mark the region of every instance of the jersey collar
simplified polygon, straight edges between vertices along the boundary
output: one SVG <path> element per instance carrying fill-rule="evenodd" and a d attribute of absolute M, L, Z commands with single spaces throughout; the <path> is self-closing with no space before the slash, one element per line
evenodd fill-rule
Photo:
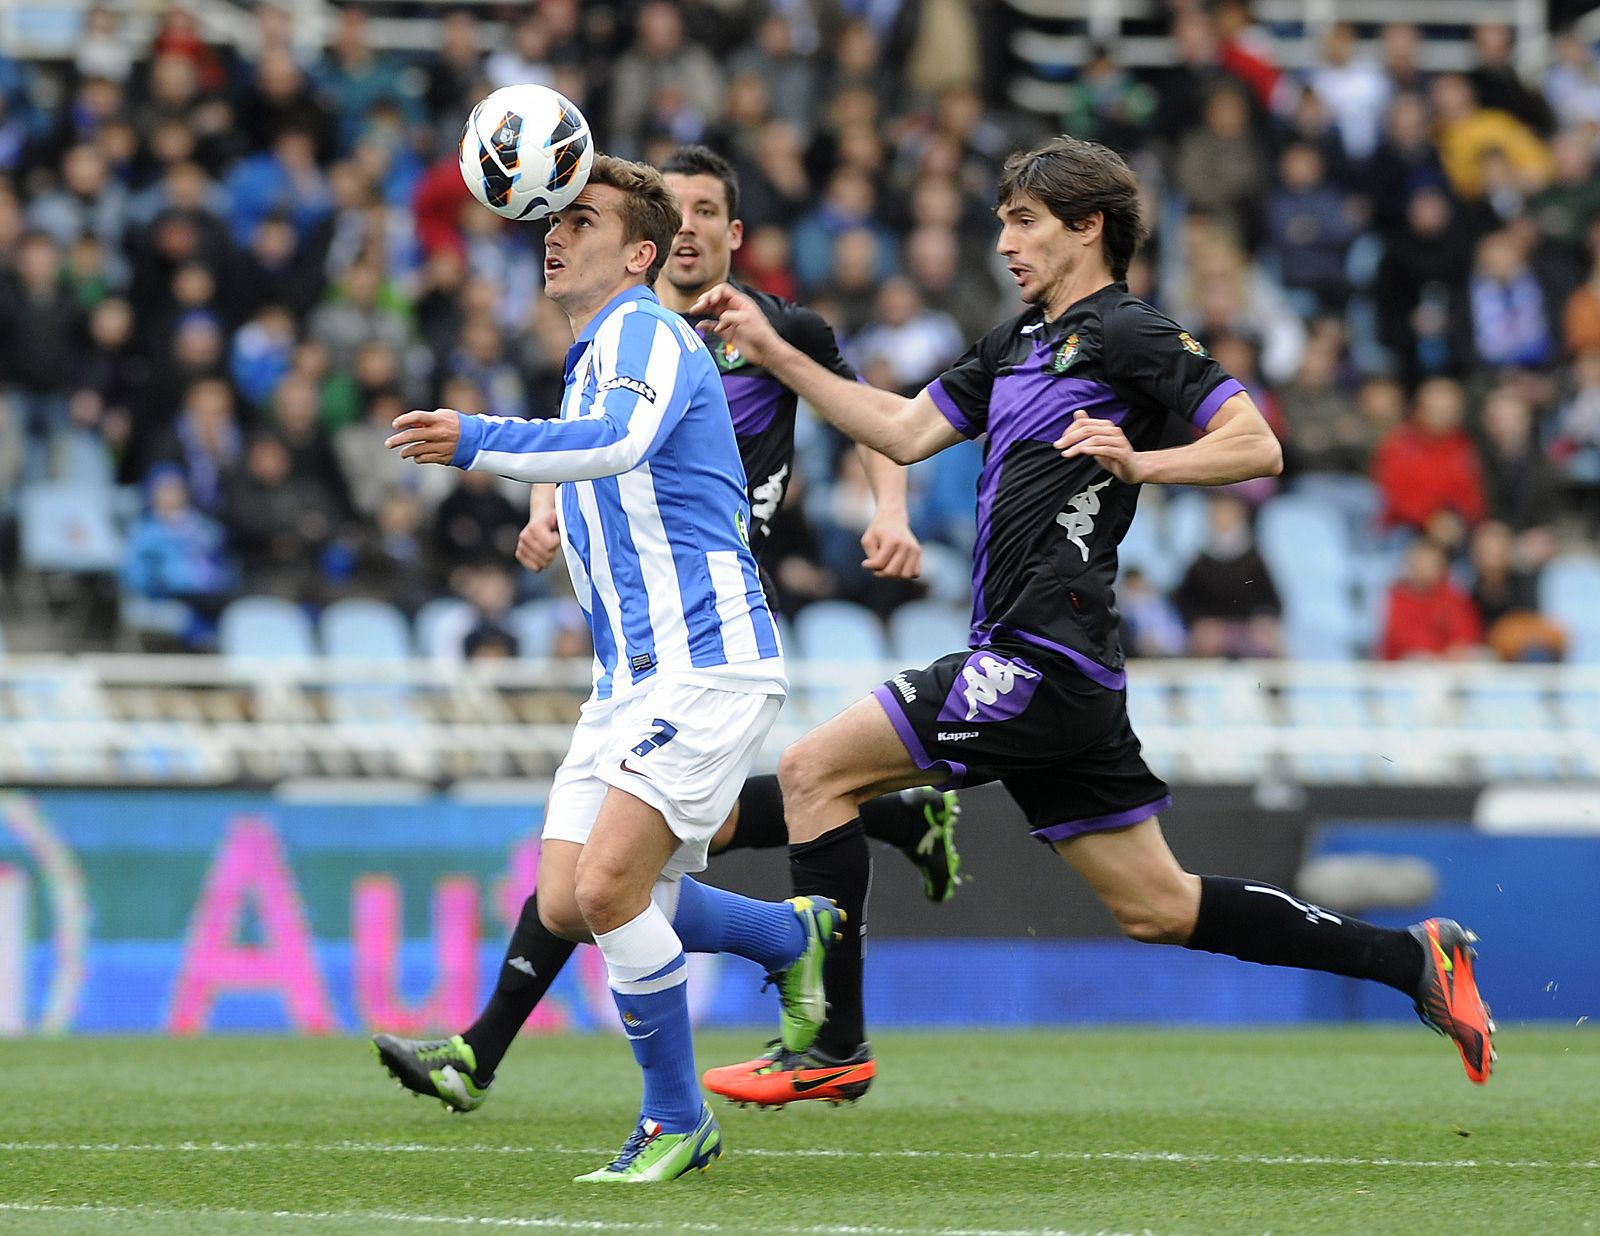
<path fill-rule="evenodd" d="M 636 285 L 627 288 L 617 294 L 603 306 L 589 322 L 568 350 L 565 365 L 565 374 L 569 376 L 581 355 L 592 341 L 607 318 L 626 304 L 638 301 L 646 301 L 659 304 L 659 299 L 648 285 Z"/>

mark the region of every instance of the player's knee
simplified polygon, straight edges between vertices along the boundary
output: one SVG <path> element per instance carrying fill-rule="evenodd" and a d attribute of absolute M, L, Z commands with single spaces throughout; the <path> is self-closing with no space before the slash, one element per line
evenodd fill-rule
<path fill-rule="evenodd" d="M 824 765 L 816 744 L 808 738 L 802 738 L 785 749 L 779 760 L 778 776 L 786 813 L 791 815 L 826 798 L 826 788 L 822 771 Z"/>
<path fill-rule="evenodd" d="M 546 930 L 559 938 L 571 940 L 587 940 L 589 931 L 574 900 L 551 897 L 540 897 L 537 907 L 539 921 Z"/>
<path fill-rule="evenodd" d="M 580 860 L 576 875 L 574 894 L 577 910 L 589 932 L 607 932 L 621 925 L 634 915 L 626 913 L 624 905 L 626 886 L 619 873 L 604 862 Z"/>
<path fill-rule="evenodd" d="M 1198 879 L 1186 873 L 1179 873 L 1180 878 L 1164 883 L 1162 887 L 1143 889 L 1136 895 L 1108 904 L 1124 935 L 1137 942 L 1157 944 L 1183 944 L 1193 933 L 1198 906 Z"/>

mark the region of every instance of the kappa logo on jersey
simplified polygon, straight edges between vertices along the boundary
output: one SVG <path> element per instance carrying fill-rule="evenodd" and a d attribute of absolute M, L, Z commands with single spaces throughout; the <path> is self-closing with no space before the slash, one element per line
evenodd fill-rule
<path fill-rule="evenodd" d="M 724 372 L 731 371 L 747 365 L 748 361 L 730 341 L 722 341 L 715 351 L 714 355 L 718 365 Z"/>
<path fill-rule="evenodd" d="M 657 394 L 653 388 L 641 380 L 622 375 L 618 375 L 598 385 L 597 394 L 616 389 L 625 389 L 636 393 L 648 402 L 653 403 L 657 401 Z"/>
<path fill-rule="evenodd" d="M 1095 531 L 1094 517 L 1099 513 L 1101 507 L 1100 492 L 1110 484 L 1114 478 L 1108 477 L 1105 481 L 1092 485 L 1069 499 L 1069 509 L 1056 515 L 1056 522 L 1063 527 L 1069 540 L 1079 549 L 1085 562 L 1089 557 L 1089 549 L 1085 539 Z"/>
<path fill-rule="evenodd" d="M 1180 331 L 1178 338 L 1183 347 L 1191 353 L 1198 356 L 1207 356 L 1205 348 L 1187 331 Z"/>
<path fill-rule="evenodd" d="M 752 517 L 765 523 L 775 516 L 783 495 L 785 482 L 789 472 L 789 464 L 785 463 L 752 491 Z"/>
<path fill-rule="evenodd" d="M 962 671 L 959 686 L 966 705 L 965 721 L 973 721 L 983 715 L 985 719 L 996 719 L 993 714 L 1014 715 L 1016 711 L 1003 705 L 999 709 L 995 707 L 1003 697 L 1010 696 L 1020 682 L 1036 682 L 1040 677 L 1039 673 L 1021 662 L 1008 660 L 989 654 L 981 654 L 970 659 Z"/>
<path fill-rule="evenodd" d="M 1076 360 L 1080 352 L 1080 339 L 1078 333 L 1071 333 L 1056 350 L 1051 365 L 1052 372 L 1059 374 L 1064 373 Z"/>

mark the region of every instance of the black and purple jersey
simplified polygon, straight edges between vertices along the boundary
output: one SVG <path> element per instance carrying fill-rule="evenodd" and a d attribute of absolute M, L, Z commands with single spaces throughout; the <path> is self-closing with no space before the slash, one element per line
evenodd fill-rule
<path fill-rule="evenodd" d="M 1119 424 L 1135 450 L 1154 449 L 1171 412 L 1203 429 L 1225 401 L 1243 390 L 1190 335 L 1118 282 L 1079 300 L 1053 323 L 1036 307 L 992 330 L 928 388 L 931 397 L 953 426 L 969 438 L 988 433 L 977 499 L 977 537 L 974 551 L 972 647 L 1008 638 L 1063 654 L 1098 684 L 1118 690 L 1125 684 L 1114 591 L 1118 547 L 1134 515 L 1138 488 L 1116 479 L 1091 456 L 1064 460 L 1052 446 L 1078 410 Z"/>
<path fill-rule="evenodd" d="M 750 544 L 759 561 L 769 536 L 771 521 L 781 506 L 792 475 L 797 396 L 766 369 L 744 358 L 732 344 L 712 336 L 706 339 L 721 376 L 746 474 L 751 515 Z M 840 354 L 833 330 L 818 313 L 767 293 L 740 287 L 761 309 L 784 340 L 827 369 L 853 381 L 858 376 Z"/>

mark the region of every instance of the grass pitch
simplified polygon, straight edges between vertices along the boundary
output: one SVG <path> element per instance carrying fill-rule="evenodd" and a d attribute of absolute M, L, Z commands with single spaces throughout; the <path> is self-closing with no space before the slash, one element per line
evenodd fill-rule
<path fill-rule="evenodd" d="M 608 1037 L 525 1040 L 514 1049 L 486 1107 L 465 1117 L 397 1091 L 361 1041 L 252 1039 L 23 1041 L 7 1046 L 13 1098 L 0 1111 L 0 1232 L 22 1234 L 427 1233 L 459 1230 L 885 1236 L 930 1232 L 1017 1236 L 1051 1233 L 1600 1233 L 1600 1034 L 1588 1028 L 1504 1030 L 1498 1074 L 1486 1089 L 1467 1084 L 1451 1046 L 1420 1028 L 1235 1033 L 1126 1030 L 882 1036 L 875 1041 L 883 1073 L 862 1104 L 836 1109 L 807 1103 L 777 1114 L 717 1106 L 729 1154 L 707 1174 L 666 1185 L 600 1192 L 568 1181 L 605 1161 L 626 1135 L 637 1100 L 637 1075 L 624 1043 Z M 698 1042 L 701 1065 L 738 1059 L 757 1036 L 705 1035 Z"/>

